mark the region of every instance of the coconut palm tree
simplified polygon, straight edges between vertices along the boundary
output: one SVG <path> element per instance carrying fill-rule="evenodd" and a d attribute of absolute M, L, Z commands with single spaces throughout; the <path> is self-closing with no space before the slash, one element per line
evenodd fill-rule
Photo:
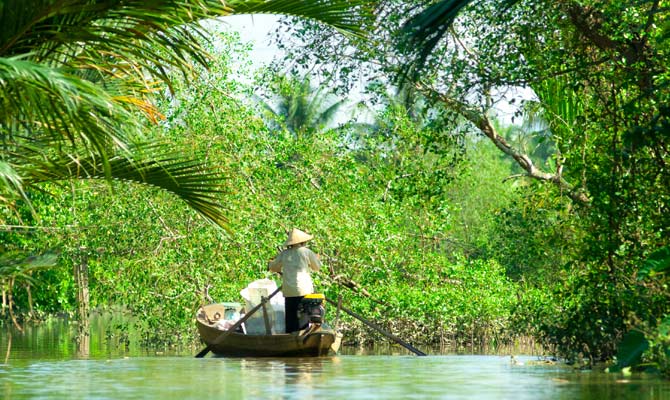
<path fill-rule="evenodd" d="M 279 13 L 316 19 L 345 32 L 356 33 L 359 26 L 349 9 L 363 2 L 334 0 L 322 1 L 252 0 L 248 1 L 192 0 L 0 0 L 0 203 L 9 207 L 18 199 L 27 199 L 26 193 L 46 181 L 89 178 L 115 179 L 151 184 L 176 194 L 207 219 L 221 226 L 225 226 L 225 217 L 217 198 L 223 187 L 221 176 L 199 159 L 186 159 L 165 143 L 147 142 L 142 136 L 143 124 L 161 117 L 151 102 L 151 95 L 161 83 L 169 86 L 176 70 L 187 78 L 194 72 L 193 64 L 207 65 L 207 55 L 201 44 L 209 38 L 206 28 L 198 22 L 206 19 L 238 13 Z"/>
<path fill-rule="evenodd" d="M 256 98 L 270 116 L 270 125 L 276 125 L 275 129 L 284 129 L 292 133 L 295 138 L 300 138 L 330 127 L 338 113 L 346 103 L 346 99 L 339 99 L 334 95 L 326 91 L 321 87 L 315 88 L 308 77 L 299 78 L 284 76 L 280 76 L 274 84 L 273 92 L 269 100 Z"/>

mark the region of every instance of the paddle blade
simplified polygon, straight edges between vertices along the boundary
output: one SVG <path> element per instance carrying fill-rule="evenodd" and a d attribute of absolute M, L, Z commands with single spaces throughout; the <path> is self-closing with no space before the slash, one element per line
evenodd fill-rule
<path fill-rule="evenodd" d="M 210 346 L 208 346 L 205 348 L 197 354 L 196 354 L 195 358 L 202 358 L 209 353 L 210 349 Z"/>

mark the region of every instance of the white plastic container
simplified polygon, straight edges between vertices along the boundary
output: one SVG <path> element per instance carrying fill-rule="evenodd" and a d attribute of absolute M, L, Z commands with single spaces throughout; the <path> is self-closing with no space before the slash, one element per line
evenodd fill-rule
<path fill-rule="evenodd" d="M 252 282 L 244 289 L 240 293 L 245 300 L 245 312 L 249 312 L 254 307 L 261 303 L 261 297 L 267 297 L 277 289 L 276 283 L 269 279 L 261 279 Z M 277 293 L 266 305 L 267 311 L 272 333 L 285 333 L 284 305 L 284 298 L 282 293 Z M 256 335 L 266 334 L 265 325 L 262 308 L 257 311 L 245 322 L 245 326 L 247 334 Z"/>
<path fill-rule="evenodd" d="M 282 295 L 281 302 L 280 304 L 275 302 L 271 304 L 274 312 L 274 320 L 272 325 L 273 327 L 273 333 L 285 333 L 286 328 L 285 327 L 285 310 L 284 299 Z"/>

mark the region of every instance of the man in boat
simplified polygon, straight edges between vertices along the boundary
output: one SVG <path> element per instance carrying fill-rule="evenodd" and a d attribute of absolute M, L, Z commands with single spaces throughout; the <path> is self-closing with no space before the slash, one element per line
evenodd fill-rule
<path fill-rule="evenodd" d="M 288 234 L 288 237 L 284 244 L 286 248 L 277 255 L 276 258 L 269 262 L 269 271 L 280 273 L 282 277 L 282 290 L 285 301 L 285 316 L 286 332 L 288 333 L 300 330 L 298 315 L 298 308 L 301 301 L 305 295 L 313 293 L 313 285 L 311 277 L 310 270 L 318 271 L 321 266 L 321 262 L 316 254 L 306 247 L 306 243 L 314 238 L 312 235 L 295 228 Z"/>

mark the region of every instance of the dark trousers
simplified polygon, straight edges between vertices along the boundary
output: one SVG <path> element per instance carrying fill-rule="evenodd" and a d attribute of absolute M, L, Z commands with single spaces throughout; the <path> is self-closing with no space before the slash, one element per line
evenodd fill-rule
<path fill-rule="evenodd" d="M 285 318 L 286 332 L 289 333 L 300 330 L 301 329 L 298 316 L 298 309 L 300 302 L 304 296 L 299 296 L 297 297 L 285 297 Z"/>

